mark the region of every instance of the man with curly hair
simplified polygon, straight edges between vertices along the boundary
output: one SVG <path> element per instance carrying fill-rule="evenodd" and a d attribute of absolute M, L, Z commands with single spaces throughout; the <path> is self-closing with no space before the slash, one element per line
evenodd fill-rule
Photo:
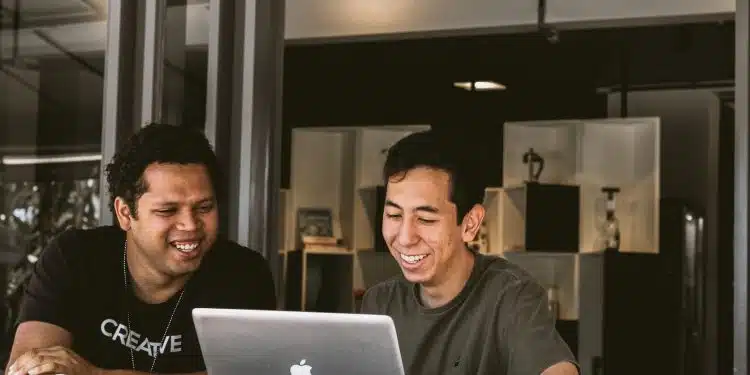
<path fill-rule="evenodd" d="M 205 373 L 205 367 L 191 316 L 192 309 L 198 307 L 246 309 L 276 309 L 275 288 L 270 270 L 262 255 L 218 236 L 217 188 L 220 180 L 216 157 L 204 135 L 184 127 L 152 123 L 135 134 L 114 157 L 106 169 L 112 208 L 119 225 L 88 230 L 70 230 L 60 235 L 50 244 L 36 264 L 21 305 L 19 321 L 6 374 L 131 375 L 146 373 Z"/>

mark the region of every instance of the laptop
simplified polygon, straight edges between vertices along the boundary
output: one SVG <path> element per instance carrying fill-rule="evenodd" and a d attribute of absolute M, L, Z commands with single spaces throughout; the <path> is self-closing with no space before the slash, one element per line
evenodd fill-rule
<path fill-rule="evenodd" d="M 405 375 L 394 324 L 390 317 L 381 315 L 280 311 L 195 308 L 192 313 L 199 342 L 209 375 L 261 374 L 266 375 L 326 375 L 347 374 L 370 375 Z"/>

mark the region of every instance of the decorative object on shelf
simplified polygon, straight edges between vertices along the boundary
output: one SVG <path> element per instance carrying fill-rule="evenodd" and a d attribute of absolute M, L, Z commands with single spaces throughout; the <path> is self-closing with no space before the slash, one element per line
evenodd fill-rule
<path fill-rule="evenodd" d="M 558 287 L 553 285 L 549 287 L 548 286 L 547 291 L 548 307 L 552 316 L 556 319 L 559 319 L 560 303 L 558 293 Z"/>
<path fill-rule="evenodd" d="M 297 232 L 298 236 L 297 245 L 299 249 L 304 245 L 303 238 L 308 237 L 333 237 L 333 222 L 331 209 L 325 208 L 303 208 L 298 208 L 297 223 Z"/>
<path fill-rule="evenodd" d="M 600 190 L 606 194 L 606 201 L 605 218 L 600 229 L 601 249 L 607 252 L 618 252 L 620 249 L 620 239 L 621 237 L 619 221 L 615 213 L 615 194 L 620 192 L 620 188 L 614 187 L 604 187 Z"/>
<path fill-rule="evenodd" d="M 528 178 L 527 183 L 538 183 L 541 174 L 544 168 L 545 162 L 544 158 L 539 154 L 535 152 L 533 148 L 529 148 L 529 149 L 523 156 L 523 163 L 528 165 Z M 538 166 L 538 170 L 535 171 L 535 166 Z"/>
<path fill-rule="evenodd" d="M 298 249 L 311 249 L 328 246 L 332 241 L 336 243 L 333 233 L 333 225 L 332 210 L 328 208 L 306 207 L 300 207 L 297 212 L 297 232 L 298 236 L 297 245 Z M 306 272 L 306 291 L 307 296 L 304 308 L 309 311 L 316 305 L 323 282 L 323 272 L 322 265 L 314 259 L 309 259 Z"/>
<path fill-rule="evenodd" d="M 659 117 L 640 117 L 635 118 L 606 118 L 527 121 L 506 121 L 503 126 L 502 188 L 507 189 L 521 185 L 556 184 L 580 187 L 580 215 L 578 229 L 580 236 L 579 252 L 600 252 L 605 247 L 600 237 L 601 229 L 605 216 L 605 200 L 601 188 L 607 186 L 617 186 L 622 190 L 617 196 L 617 218 L 621 235 L 618 252 L 659 253 L 659 203 L 663 182 L 660 158 L 661 129 Z M 527 154 L 527 159 L 532 159 L 531 146 L 535 154 L 540 154 L 544 160 L 544 168 L 537 184 L 528 184 L 539 167 L 535 165 L 533 171 L 529 171 L 530 163 L 522 164 L 522 156 Z M 504 249 L 523 243 L 519 239 L 512 237 L 509 243 L 504 229 L 495 236 L 503 239 L 497 248 Z M 499 228 L 509 227 L 513 233 L 520 231 L 515 226 L 516 219 L 512 212 L 509 225 L 507 215 L 495 220 Z M 505 198 L 492 203 L 500 212 L 504 212 Z M 548 216 L 554 216 L 558 213 L 553 207 L 547 207 Z M 519 212 L 524 215 L 523 207 L 519 206 Z"/>
<path fill-rule="evenodd" d="M 343 245 L 340 240 L 332 236 L 303 236 L 302 242 L 303 242 L 302 250 L 313 252 L 317 251 L 320 252 L 329 252 L 336 251 L 347 252 L 351 250 L 344 246 Z"/>

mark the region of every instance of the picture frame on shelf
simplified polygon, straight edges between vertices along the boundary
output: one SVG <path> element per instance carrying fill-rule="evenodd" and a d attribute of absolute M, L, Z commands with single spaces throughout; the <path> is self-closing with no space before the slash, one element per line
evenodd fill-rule
<path fill-rule="evenodd" d="M 334 237 L 332 210 L 328 208 L 316 207 L 300 207 L 297 211 L 297 238 L 296 243 L 298 248 L 302 248 L 304 244 L 302 240 L 305 237 Z"/>

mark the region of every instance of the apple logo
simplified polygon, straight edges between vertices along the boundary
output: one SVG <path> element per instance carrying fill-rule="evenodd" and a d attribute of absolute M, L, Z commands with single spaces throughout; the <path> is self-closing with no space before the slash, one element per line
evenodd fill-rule
<path fill-rule="evenodd" d="M 311 375 L 311 366 L 306 364 L 306 359 L 302 359 L 299 364 L 292 365 L 290 369 L 290 375 Z"/>

